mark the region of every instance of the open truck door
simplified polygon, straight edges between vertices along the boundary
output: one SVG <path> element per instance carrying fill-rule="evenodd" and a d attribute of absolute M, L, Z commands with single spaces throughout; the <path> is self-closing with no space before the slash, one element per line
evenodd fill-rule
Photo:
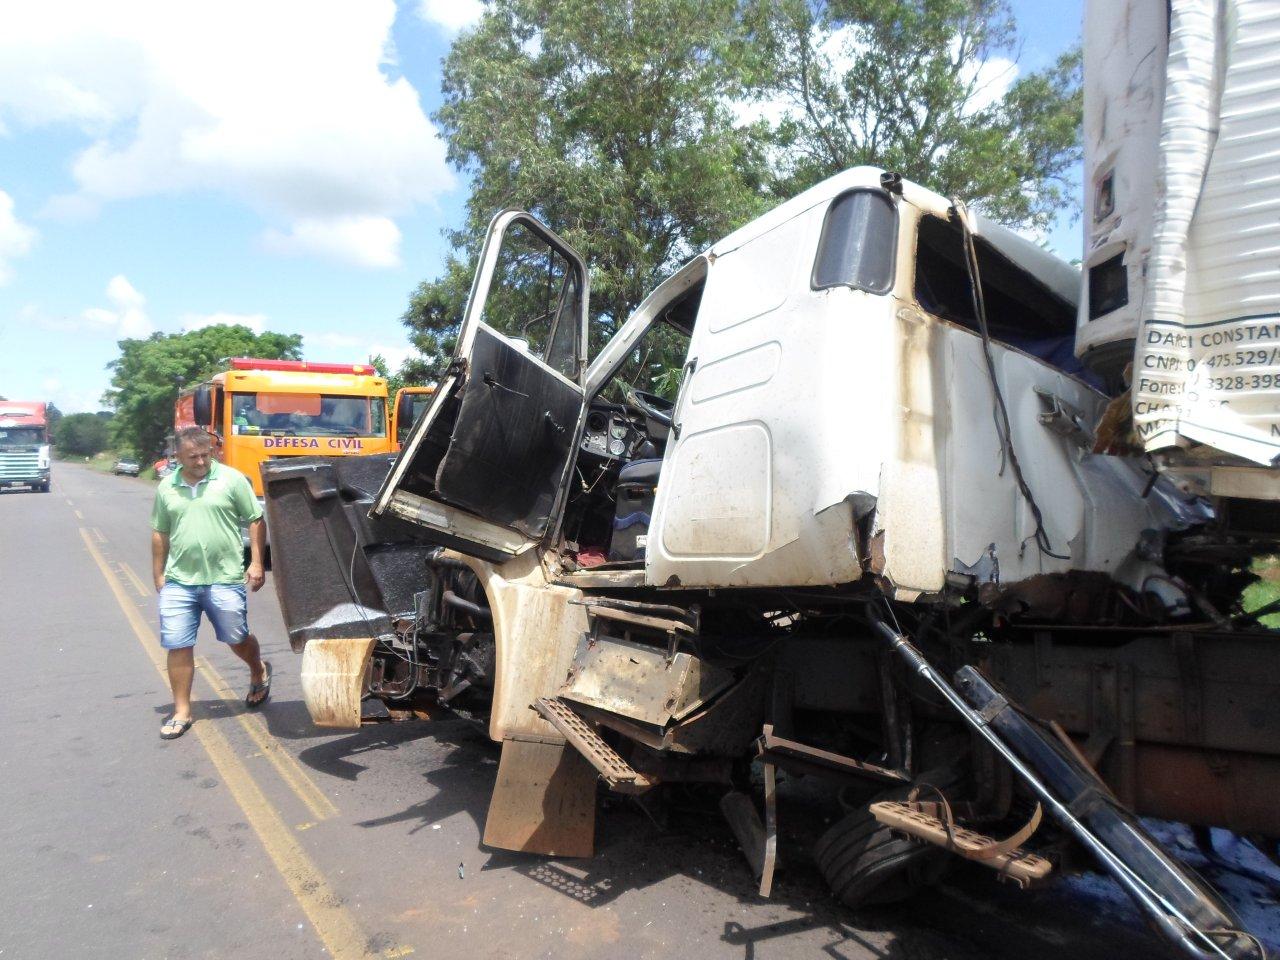
<path fill-rule="evenodd" d="M 396 392 L 391 412 L 389 435 L 394 439 L 396 452 L 403 449 L 413 425 L 416 421 L 419 413 L 425 410 L 435 392 L 435 386 L 425 386 L 403 387 Z"/>
<path fill-rule="evenodd" d="M 588 278 L 585 262 L 572 248 L 530 214 L 510 209 L 497 215 L 490 225 L 461 326 L 454 356 L 425 413 L 414 426 L 370 513 L 376 517 L 397 516 L 434 531 L 445 545 L 497 563 L 511 557 L 542 539 L 553 526 L 563 505 L 564 482 L 583 409 L 587 334 Z"/>

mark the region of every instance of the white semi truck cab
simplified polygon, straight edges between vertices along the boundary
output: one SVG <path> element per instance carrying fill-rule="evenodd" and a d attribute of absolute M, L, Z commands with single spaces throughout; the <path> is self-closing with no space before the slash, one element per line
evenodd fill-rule
<path fill-rule="evenodd" d="M 21 486 L 40 492 L 49 492 L 51 483 L 51 450 L 45 402 L 0 401 L 0 489 Z"/>
<path fill-rule="evenodd" d="M 1223 529 L 1209 500 L 1138 455 L 1117 455 L 1098 436 L 1116 400 L 1075 354 L 1080 272 L 952 199 L 865 166 L 823 181 L 712 245 L 658 286 L 594 356 L 589 350 L 589 277 L 585 261 L 550 229 L 522 210 L 497 214 L 481 254 L 452 362 L 390 472 L 373 458 L 300 458 L 263 465 L 278 592 L 313 719 L 326 726 L 358 726 L 363 698 L 483 712 L 503 754 L 484 832 L 488 846 L 571 857 L 591 853 L 597 780 L 633 795 L 692 780 L 723 787 L 725 808 L 768 892 L 776 841 L 752 826 L 751 761 L 763 763 L 766 823 L 780 817 L 775 771 L 862 784 L 867 798 L 818 840 L 814 858 L 838 897 L 855 905 L 893 876 L 896 890 L 926 882 L 937 856 L 972 856 L 1021 883 L 1040 882 L 1053 868 L 1029 843 L 1044 816 L 1116 876 L 1166 937 L 1192 956 L 1260 957 L 1227 906 L 1163 853 L 1130 811 L 1280 836 L 1271 797 L 1280 783 L 1280 645 L 1236 606 L 1244 563 L 1261 542 Z M 967 814 L 964 848 L 932 801 L 910 791 L 926 783 Z M 1115 795 L 1099 792 L 1095 765 Z"/>

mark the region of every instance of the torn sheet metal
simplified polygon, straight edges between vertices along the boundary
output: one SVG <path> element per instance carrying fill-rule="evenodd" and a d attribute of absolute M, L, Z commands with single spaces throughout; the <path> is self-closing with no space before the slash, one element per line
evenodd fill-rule
<path fill-rule="evenodd" d="M 585 635 L 579 645 L 560 696 L 564 699 L 615 713 L 639 722 L 661 727 L 689 715 L 732 684 L 733 673 L 683 651 L 668 657 L 665 650 L 619 638 Z"/>
<path fill-rule="evenodd" d="M 1161 128 L 1158 192 L 1145 308 L 1138 331 L 1133 374 L 1134 423 L 1145 449 L 1155 451 L 1189 439 L 1267 466 L 1280 457 L 1280 269 L 1275 265 L 1280 229 L 1274 159 L 1280 152 L 1280 129 L 1273 121 L 1280 109 L 1280 5 L 1270 0 L 1229 0 L 1215 5 L 1196 0 L 1173 0 Z"/>

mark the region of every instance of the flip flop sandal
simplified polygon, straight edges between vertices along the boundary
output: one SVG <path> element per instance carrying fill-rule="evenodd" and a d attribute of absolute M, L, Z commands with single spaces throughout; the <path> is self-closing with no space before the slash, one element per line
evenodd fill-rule
<path fill-rule="evenodd" d="M 247 709 L 254 709 L 261 706 L 269 697 L 273 672 L 269 661 L 263 660 L 264 678 L 261 683 L 252 683 L 245 699 L 245 705 Z M 260 699 L 253 699 L 260 694 Z"/>
<path fill-rule="evenodd" d="M 160 735 L 161 739 L 168 740 L 176 739 L 180 737 L 191 728 L 194 720 L 177 721 L 171 716 L 162 723 Z"/>

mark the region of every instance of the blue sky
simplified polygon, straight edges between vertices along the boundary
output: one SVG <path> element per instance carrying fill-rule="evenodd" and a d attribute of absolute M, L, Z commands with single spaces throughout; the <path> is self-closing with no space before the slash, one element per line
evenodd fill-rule
<path fill-rule="evenodd" d="M 478 0 L 223 0 L 219 4 L 139 0 L 114 4 L 52 1 L 41 4 L 7 4 L 0 12 L 0 396 L 53 400 L 66 412 L 97 409 L 118 339 L 221 321 L 304 335 L 308 360 L 356 361 L 378 351 L 396 363 L 408 349 L 399 317 L 416 282 L 437 275 L 447 249 L 440 231 L 461 221 L 467 184 L 449 169 L 429 115 L 439 104 L 439 64 L 454 35 L 479 13 Z M 1036 69 L 1079 38 L 1080 0 L 1051 4 L 1022 0 L 1013 4 L 1023 37 L 1018 70 Z M 1078 255 L 1078 225 L 1061 223 L 1049 241 L 1064 256 Z"/>

